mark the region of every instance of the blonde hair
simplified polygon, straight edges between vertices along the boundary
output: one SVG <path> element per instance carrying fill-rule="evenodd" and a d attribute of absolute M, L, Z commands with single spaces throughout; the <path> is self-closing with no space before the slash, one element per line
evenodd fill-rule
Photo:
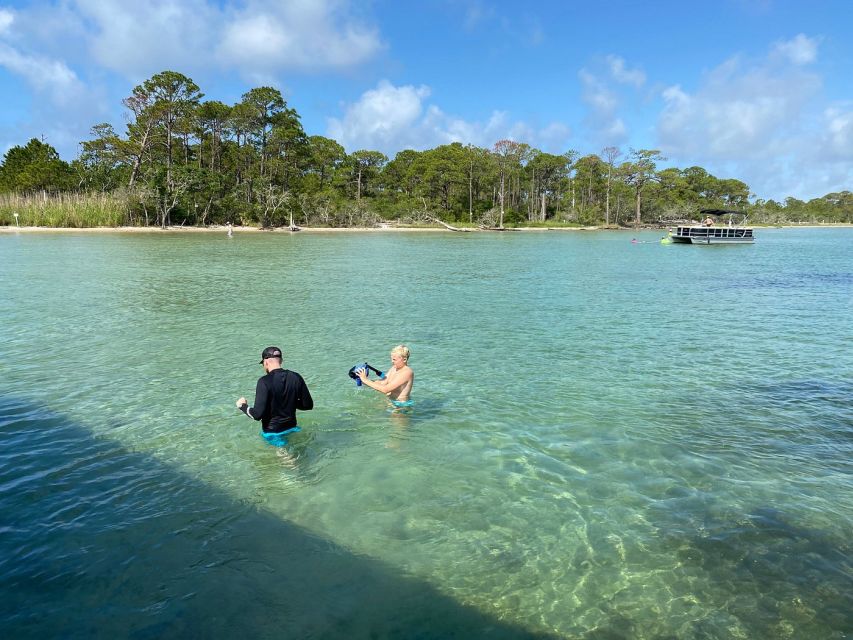
<path fill-rule="evenodd" d="M 410 349 L 404 345 L 398 345 L 391 350 L 392 355 L 396 354 L 403 358 L 407 362 L 410 356 Z"/>

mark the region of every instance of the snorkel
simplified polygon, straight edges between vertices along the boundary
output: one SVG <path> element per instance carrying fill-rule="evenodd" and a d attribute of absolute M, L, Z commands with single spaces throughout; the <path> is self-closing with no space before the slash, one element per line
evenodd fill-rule
<path fill-rule="evenodd" d="M 380 379 L 384 379 L 385 375 L 383 372 L 365 362 L 366 363 L 354 365 L 348 372 L 349 377 L 355 380 L 355 384 L 359 387 L 362 386 L 362 382 L 357 373 L 362 370 L 369 376 L 370 371 L 373 371 Z"/>

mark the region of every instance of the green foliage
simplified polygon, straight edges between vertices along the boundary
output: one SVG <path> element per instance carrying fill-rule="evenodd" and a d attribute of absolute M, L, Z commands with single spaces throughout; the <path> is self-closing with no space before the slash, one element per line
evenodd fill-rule
<path fill-rule="evenodd" d="M 132 200 L 125 191 L 107 194 L 78 194 L 72 193 L 49 195 L 45 193 L 37 195 L 0 194 L 0 225 L 9 225 L 76 228 L 115 227 L 133 224 L 133 205 Z M 17 222 L 14 216 L 18 213 Z"/>
<path fill-rule="evenodd" d="M 33 138 L 24 147 L 18 146 L 12 148 L 4 156 L 0 169 L 0 192 L 13 192 L 24 193 L 40 191 L 56 192 L 70 190 L 74 183 L 73 174 L 68 164 L 60 159 L 56 150 L 51 146 Z"/>
<path fill-rule="evenodd" d="M 119 133 L 108 123 L 93 126 L 90 139 L 82 142 L 80 156 L 69 165 L 61 160 L 53 147 L 35 139 L 6 153 L 0 166 L 0 194 L 22 194 L 0 202 L 0 224 L 14 224 L 13 213 L 18 211 L 21 223 L 53 226 L 150 225 L 205 225 L 229 222 L 271 227 L 291 224 L 337 226 L 368 225 L 383 221 L 425 223 L 436 219 L 456 225 L 598 225 L 653 224 L 675 219 L 695 219 L 702 207 L 736 208 L 749 214 L 753 221 L 764 224 L 853 222 L 853 197 L 848 190 L 803 202 L 789 197 L 784 203 L 751 199 L 748 184 L 733 178 L 717 178 L 701 167 L 657 169 L 663 158 L 657 150 L 632 149 L 625 155 L 615 146 L 581 157 L 573 149 L 561 154 L 548 154 L 516 140 L 499 140 L 489 149 L 454 142 L 422 151 L 402 150 L 391 160 L 378 150 L 362 149 L 349 154 L 335 139 L 305 135 L 299 115 L 273 86 L 252 88 L 234 105 L 202 100 L 204 94 L 191 79 L 175 71 L 164 71 L 137 85 L 123 102 L 128 111 L 126 131 Z"/>

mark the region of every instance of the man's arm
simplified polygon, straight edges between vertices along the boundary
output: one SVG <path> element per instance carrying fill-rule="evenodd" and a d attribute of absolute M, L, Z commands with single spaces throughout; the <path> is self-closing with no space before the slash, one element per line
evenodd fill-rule
<path fill-rule="evenodd" d="M 244 398 L 238 399 L 238 408 L 251 418 L 257 421 L 262 420 L 267 405 L 268 397 L 268 390 L 263 378 L 259 378 L 256 388 L 255 401 L 255 406 L 250 408 Z"/>
<path fill-rule="evenodd" d="M 307 385 L 301 375 L 297 374 L 300 384 L 300 385 L 296 400 L 296 408 L 300 410 L 312 410 L 314 405 L 313 400 Z"/>
<path fill-rule="evenodd" d="M 383 380 L 374 381 L 369 379 L 366 372 L 362 370 L 357 371 L 362 383 L 382 393 L 389 393 L 402 386 L 412 378 L 412 370 L 408 367 L 401 371 L 394 371 L 387 377 Z"/>

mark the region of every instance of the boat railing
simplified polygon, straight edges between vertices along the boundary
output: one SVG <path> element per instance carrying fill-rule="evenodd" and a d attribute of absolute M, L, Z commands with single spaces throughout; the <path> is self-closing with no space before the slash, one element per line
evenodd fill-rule
<path fill-rule="evenodd" d="M 680 237 L 715 238 L 749 238 L 753 237 L 753 231 L 751 228 L 739 227 L 705 227 L 693 226 L 685 227 L 679 226 L 676 230 L 676 236 Z"/>

